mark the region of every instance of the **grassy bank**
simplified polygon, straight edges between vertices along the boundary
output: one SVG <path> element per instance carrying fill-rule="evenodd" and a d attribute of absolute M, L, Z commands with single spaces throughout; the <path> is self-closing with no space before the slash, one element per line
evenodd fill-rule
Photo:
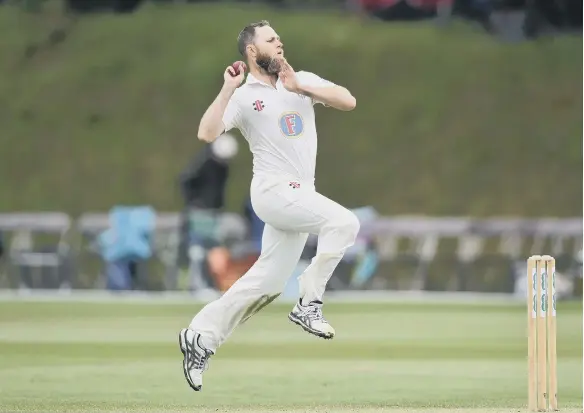
<path fill-rule="evenodd" d="M 348 87 L 358 99 L 358 108 L 350 114 L 319 108 L 319 160 L 317 170 L 318 188 L 325 194 L 351 207 L 370 203 L 383 213 L 475 214 L 482 215 L 506 214 L 571 216 L 581 214 L 582 128 L 582 39 L 565 37 L 536 43 L 500 44 L 483 34 L 457 24 L 442 30 L 430 24 L 404 24 L 364 23 L 351 16 L 312 13 L 304 14 L 247 7 L 235 10 L 211 5 L 160 7 L 150 5 L 129 16 L 98 15 L 69 22 L 55 11 L 29 16 L 11 7 L 0 7 L 0 24 L 4 29 L 0 63 L 0 124 L 0 210 L 58 209 L 76 213 L 86 210 L 104 210 L 118 203 L 149 203 L 160 209 L 176 209 L 180 204 L 175 178 L 191 156 L 201 148 L 195 137 L 200 117 L 219 89 L 225 65 L 238 58 L 235 39 L 244 23 L 264 18 L 271 20 L 284 41 L 289 59 L 296 68 L 312 71 Z M 251 179 L 251 159 L 243 139 L 242 150 L 235 163 L 228 193 L 229 208 L 239 210 Z"/>

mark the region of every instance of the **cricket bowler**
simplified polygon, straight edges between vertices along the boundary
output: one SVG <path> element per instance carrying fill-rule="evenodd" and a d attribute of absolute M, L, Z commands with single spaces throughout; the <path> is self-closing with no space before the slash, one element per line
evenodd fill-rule
<path fill-rule="evenodd" d="M 246 26 L 238 36 L 238 48 L 250 71 L 245 80 L 245 65 L 241 61 L 225 69 L 223 87 L 200 121 L 198 139 L 211 143 L 224 132 L 237 128 L 247 141 L 253 156 L 253 178 L 249 189 L 255 213 L 265 222 L 260 256 L 253 266 L 218 299 L 206 305 L 179 334 L 179 345 L 184 356 L 183 365 L 185 378 L 192 389 L 198 392 L 202 387 L 202 374 L 207 369 L 209 359 L 237 327 L 275 299 L 281 293 L 299 260 L 309 234 L 318 235 L 317 253 L 307 268 L 299 277 L 300 298 L 287 317 L 310 334 L 327 339 L 334 338 L 335 331 L 322 315 L 323 296 L 328 281 L 347 249 L 354 244 L 359 228 L 359 221 L 351 211 L 317 192 L 315 188 L 315 167 L 317 152 L 317 139 L 314 105 L 318 103 L 342 111 L 355 109 L 356 100 L 347 89 L 306 71 L 295 72 L 284 56 L 282 40 L 266 20 Z"/>

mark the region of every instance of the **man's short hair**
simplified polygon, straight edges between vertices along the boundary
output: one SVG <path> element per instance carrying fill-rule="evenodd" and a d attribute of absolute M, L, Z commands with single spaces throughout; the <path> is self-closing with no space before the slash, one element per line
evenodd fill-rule
<path fill-rule="evenodd" d="M 240 54 L 245 57 L 246 55 L 246 49 L 247 45 L 252 44 L 255 36 L 255 32 L 258 27 L 270 26 L 270 24 L 267 20 L 263 20 L 258 22 L 252 23 L 246 26 L 240 33 L 238 37 L 238 49 Z"/>

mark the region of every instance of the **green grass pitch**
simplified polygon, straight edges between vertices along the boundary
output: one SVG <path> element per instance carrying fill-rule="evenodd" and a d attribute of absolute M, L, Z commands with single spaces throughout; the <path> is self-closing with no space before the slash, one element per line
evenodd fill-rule
<path fill-rule="evenodd" d="M 0 412 L 94 412 L 98 413 L 145 412 L 175 413 L 182 412 L 341 412 L 506 413 L 527 411 L 526 310 L 523 305 L 470 305 L 405 303 L 371 304 L 327 304 L 324 313 L 337 330 L 337 337 L 329 342 L 307 335 L 285 317 L 292 306 L 274 303 L 240 327 L 211 360 L 202 392 L 192 392 L 183 378 L 182 357 L 176 342 L 179 329 L 188 324 L 199 305 L 151 303 L 14 302 L 0 302 Z M 564 412 L 582 412 L 582 303 L 562 303 L 558 309 L 558 368 L 560 409 Z"/>

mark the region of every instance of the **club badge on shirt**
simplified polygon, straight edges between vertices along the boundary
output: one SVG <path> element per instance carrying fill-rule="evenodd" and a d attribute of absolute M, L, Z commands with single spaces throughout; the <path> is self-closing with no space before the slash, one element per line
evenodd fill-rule
<path fill-rule="evenodd" d="M 303 119 L 298 112 L 286 112 L 281 115 L 279 119 L 279 125 L 280 129 L 284 136 L 291 138 L 293 138 L 301 136 L 304 130 L 304 126 Z"/>

